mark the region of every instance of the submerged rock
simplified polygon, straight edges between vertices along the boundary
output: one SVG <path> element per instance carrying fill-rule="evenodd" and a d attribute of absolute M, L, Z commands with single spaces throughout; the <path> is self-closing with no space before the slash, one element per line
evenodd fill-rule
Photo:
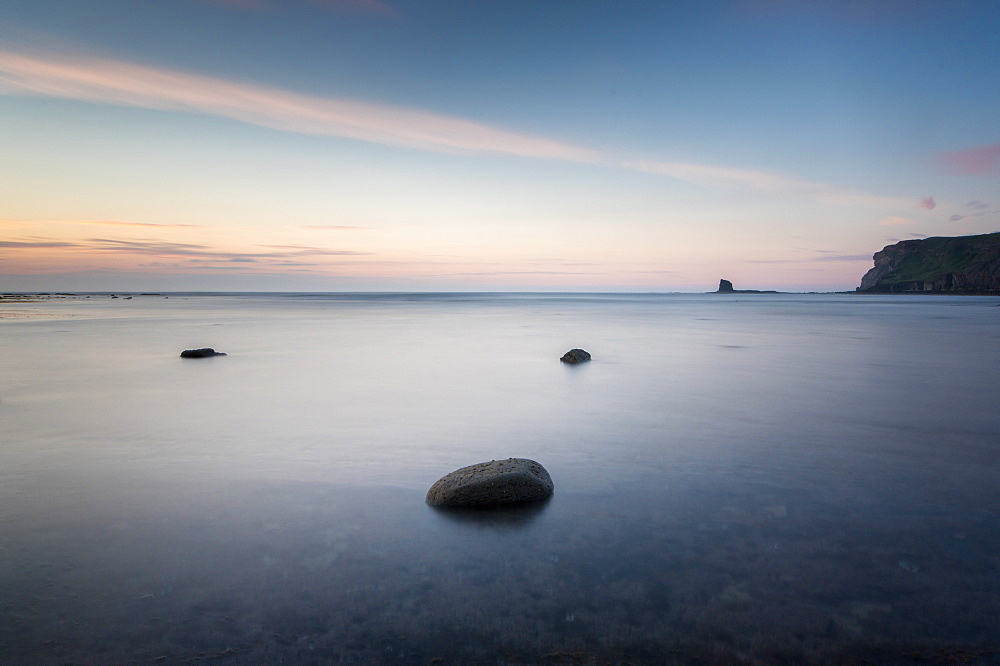
<path fill-rule="evenodd" d="M 520 458 L 510 458 L 506 460 L 485 462 L 461 468 L 439 479 L 429 490 L 426 496 L 427 503 L 434 506 L 455 507 L 483 507 L 514 503 L 538 501 L 550 497 L 553 493 L 554 487 L 550 476 L 546 469 L 536 461 Z"/>
<path fill-rule="evenodd" d="M 560 360 L 565 363 L 569 363 L 574 364 L 589 361 L 591 360 L 591 354 L 582 349 L 571 349 L 562 356 Z"/>
<path fill-rule="evenodd" d="M 201 348 L 199 349 L 191 349 L 182 351 L 180 355 L 183 358 L 200 358 L 216 356 L 223 356 L 227 354 L 215 351 L 213 348 Z"/>

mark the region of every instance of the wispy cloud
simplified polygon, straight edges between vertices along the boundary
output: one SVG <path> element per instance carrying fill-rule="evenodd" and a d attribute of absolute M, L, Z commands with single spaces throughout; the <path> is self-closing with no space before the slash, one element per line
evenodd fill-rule
<path fill-rule="evenodd" d="M 0 49 L 0 93 L 41 95 L 162 110 L 192 111 L 226 117 L 261 126 L 306 134 L 336 136 L 387 145 L 402 146 L 440 152 L 493 153 L 582 162 L 597 161 L 596 152 L 547 138 L 509 131 L 460 118 L 411 109 L 350 100 L 306 95 L 278 88 L 226 80 L 92 56 L 34 55 Z"/>
<path fill-rule="evenodd" d="M 82 246 L 92 250 L 107 252 L 126 252 L 132 254 L 142 254 L 164 256 L 199 256 L 219 254 L 203 245 L 157 241 L 135 241 L 99 238 L 91 238 Z"/>
<path fill-rule="evenodd" d="M 743 189 L 812 198 L 830 204 L 888 208 L 913 208 L 912 200 L 874 195 L 854 188 L 799 179 L 762 170 L 668 161 L 618 160 L 592 149 L 546 137 L 525 134 L 461 118 L 413 109 L 339 98 L 312 96 L 270 86 L 221 79 L 90 55 L 0 49 L 0 94 L 38 95 L 152 109 L 204 113 L 283 131 L 336 137 L 444 153 L 499 154 L 600 165 L 663 175 L 697 185 Z M 355 4 L 381 4 L 374 0 L 349 0 Z M 343 228 L 321 225 L 310 228 Z"/>
<path fill-rule="evenodd" d="M 0 241 L 0 248 L 28 249 L 31 248 L 56 248 L 79 247 L 79 244 L 70 242 L 52 241 Z"/>
<path fill-rule="evenodd" d="M 977 175 L 991 173 L 1000 170 L 1000 143 L 994 143 L 962 150 L 945 152 L 937 155 L 935 159 L 938 163 L 961 175 Z"/>
<path fill-rule="evenodd" d="M 928 197 L 921 199 L 917 206 L 919 208 L 925 210 L 933 210 L 937 205 L 933 197 Z"/>
<path fill-rule="evenodd" d="M 347 250 L 335 250 L 311 246 L 297 245 L 263 245 L 259 247 L 272 248 L 283 252 L 279 255 L 289 257 L 293 256 L 314 255 L 339 256 L 355 256 L 371 254 L 367 252 L 362 252 Z M 271 256 L 277 256 L 272 254 Z"/>
<path fill-rule="evenodd" d="M 972 212 L 961 214 L 954 214 L 949 217 L 949 221 L 954 222 L 960 221 L 964 219 L 992 215 L 996 215 L 1000 214 L 1000 210 L 992 209 L 988 203 L 977 201 L 971 201 L 966 204 L 966 208 Z"/>
<path fill-rule="evenodd" d="M 70 223 L 97 226 L 112 226 L 162 228 L 199 228 L 200 225 L 186 224 L 170 224 L 156 223 L 134 222 L 106 220 L 81 220 L 79 221 L 69 221 Z"/>
<path fill-rule="evenodd" d="M 165 229 L 200 228 L 204 228 L 200 225 L 186 224 L 174 224 L 152 223 L 109 220 L 49 220 L 39 221 L 17 220 L 0 220 L 0 226 L 6 226 L 42 224 L 48 225 L 57 224 L 85 225 L 89 226 L 124 227 L 154 228 Z"/>
<path fill-rule="evenodd" d="M 259 246 L 276 250 L 265 252 L 237 252 L 223 251 L 203 245 L 160 241 L 141 241 L 95 238 L 88 240 L 86 245 L 79 245 L 93 251 L 161 256 L 205 258 L 220 261 L 239 261 L 250 262 L 262 259 L 281 259 L 305 256 L 363 256 L 371 253 L 348 250 L 341 250 L 307 246 Z"/>
<path fill-rule="evenodd" d="M 949 217 L 949 221 L 954 222 L 969 218 L 973 218 L 988 215 L 993 215 L 1000 214 L 1000 210 L 988 211 L 990 210 L 985 210 L 974 213 L 964 214 L 954 214 Z"/>
<path fill-rule="evenodd" d="M 622 167 L 671 177 L 697 185 L 731 187 L 790 195 L 808 196 L 829 203 L 840 205 L 863 205 L 881 207 L 909 207 L 910 201 L 898 198 L 876 196 L 856 189 L 823 183 L 811 182 L 761 170 L 746 169 L 676 162 L 659 162 L 638 161 L 621 163 Z"/>
<path fill-rule="evenodd" d="M 172 224 L 121 221 L 111 220 L 45 220 L 43 224 L 64 224 L 109 227 L 124 227 L 145 228 L 168 229 L 179 229 L 202 228 L 201 225 L 185 224 Z"/>
<path fill-rule="evenodd" d="M 174 261 L 173 266 L 204 267 L 217 264 L 240 264 L 265 268 L 279 266 L 306 266 L 311 258 L 328 265 L 334 258 L 371 257 L 371 252 L 311 245 L 255 245 L 248 250 L 240 249 L 234 250 L 214 245 L 173 241 L 161 239 L 146 239 L 103 237 L 82 238 L 66 240 L 49 236 L 26 236 L 0 241 L 0 255 L 11 259 L 38 256 L 37 251 L 43 251 L 49 263 L 87 263 L 87 258 L 96 255 L 112 255 L 127 261 L 149 259 Z M 173 225 L 150 225 L 168 227 Z"/>

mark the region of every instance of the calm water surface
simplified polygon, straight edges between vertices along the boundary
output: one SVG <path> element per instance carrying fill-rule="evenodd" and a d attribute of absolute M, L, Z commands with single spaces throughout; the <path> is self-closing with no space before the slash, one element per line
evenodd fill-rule
<path fill-rule="evenodd" d="M 806 295 L 178 295 L 0 304 L 0 663 L 457 663 L 510 664 L 553 663 L 997 662 L 1000 652 L 1000 298 Z M 441 512 L 423 504 L 425 490 L 441 475 L 467 464 L 512 456 L 535 458 L 550 470 L 557 493 L 544 505 L 489 512 Z M 575 368 L 557 361 L 572 346 L 588 349 L 595 361 Z M 185 361 L 179 351 L 204 345 L 228 352 L 226 357 Z"/>

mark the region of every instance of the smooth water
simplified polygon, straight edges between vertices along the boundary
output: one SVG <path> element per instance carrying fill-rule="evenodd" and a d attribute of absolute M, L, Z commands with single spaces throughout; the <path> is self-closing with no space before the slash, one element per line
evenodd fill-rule
<path fill-rule="evenodd" d="M 174 295 L 0 304 L 0 663 L 429 663 L 700 663 L 993 661 L 1000 658 L 1000 301 L 990 297 L 810 295 Z M 534 458 L 548 468 L 557 489 L 544 505 L 483 512 L 439 511 L 424 504 L 424 493 L 437 478 L 463 465 L 509 456 Z M 180 350 L 206 345 L 229 353 L 224 358 L 179 359 Z M 572 346 L 590 350 L 593 362 L 569 367 L 557 359 Z"/>

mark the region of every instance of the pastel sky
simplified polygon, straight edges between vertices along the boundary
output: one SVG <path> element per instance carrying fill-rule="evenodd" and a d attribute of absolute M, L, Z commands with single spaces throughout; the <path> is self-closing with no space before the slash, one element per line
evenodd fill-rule
<path fill-rule="evenodd" d="M 309 291 L 710 291 L 725 277 L 741 289 L 853 290 L 881 247 L 903 239 L 1000 231 L 1000 4 L 995 0 L 679 1 L 501 0 L 4 0 L 0 21 L 0 291 L 170 290 Z"/>

